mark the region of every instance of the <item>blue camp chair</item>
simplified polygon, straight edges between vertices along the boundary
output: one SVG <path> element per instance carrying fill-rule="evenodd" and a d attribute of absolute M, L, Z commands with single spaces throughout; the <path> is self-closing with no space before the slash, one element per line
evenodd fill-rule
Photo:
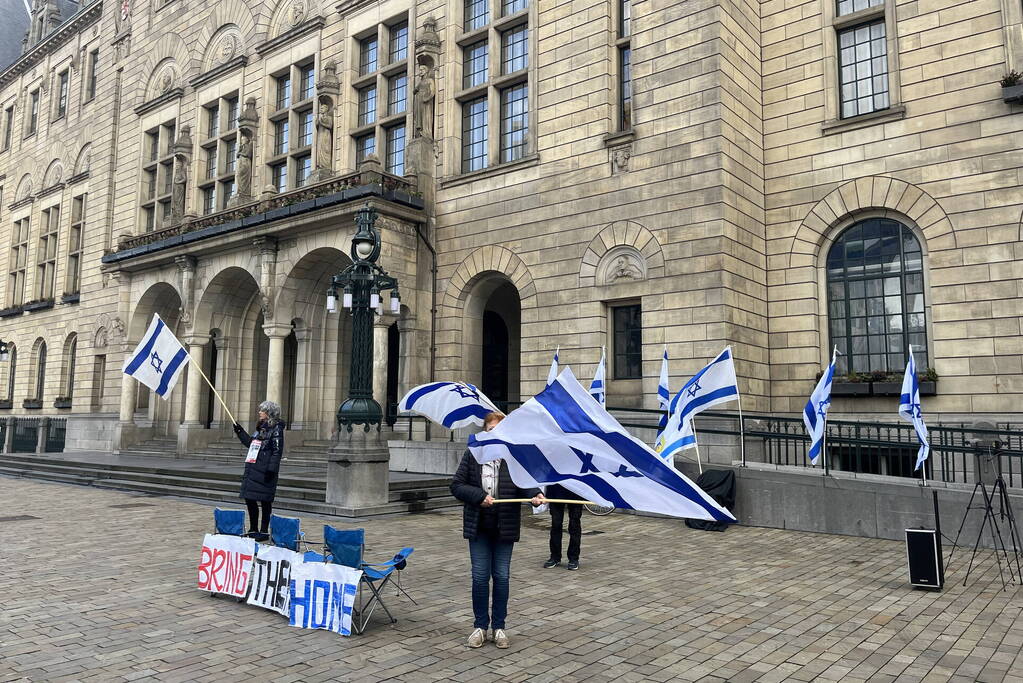
<path fill-rule="evenodd" d="M 397 575 L 407 564 L 407 559 L 414 549 L 410 547 L 404 548 L 389 561 L 381 563 L 369 563 L 363 561 L 364 543 L 365 536 L 364 529 L 340 530 L 324 525 L 324 542 L 327 561 L 357 569 L 362 571 L 352 622 L 353 630 L 359 634 L 363 633 L 377 605 L 381 606 L 393 624 L 397 622 L 384 602 L 382 596 L 382 591 Z M 393 585 L 415 603 L 414 599 L 395 581 Z M 367 586 L 371 594 L 367 599 L 363 597 L 363 585 Z"/>
<path fill-rule="evenodd" d="M 296 552 L 302 552 L 302 547 L 309 544 L 319 544 L 323 542 L 306 539 L 305 533 L 300 530 L 300 519 L 272 514 L 269 522 L 270 540 L 273 546 L 281 547 Z M 313 561 L 324 562 L 324 556 L 314 551 L 305 551 L 304 556 L 305 561 Z"/>
<path fill-rule="evenodd" d="M 243 536 L 245 527 L 245 511 L 241 510 L 214 508 L 214 519 L 215 529 L 214 533 L 238 536 Z"/>

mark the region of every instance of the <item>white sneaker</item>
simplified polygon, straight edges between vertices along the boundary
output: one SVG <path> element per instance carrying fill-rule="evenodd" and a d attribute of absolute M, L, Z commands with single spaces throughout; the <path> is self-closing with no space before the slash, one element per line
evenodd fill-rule
<path fill-rule="evenodd" d="M 502 629 L 495 629 L 494 632 L 493 637 L 496 647 L 504 649 L 509 647 L 509 640 L 504 630 Z"/>
<path fill-rule="evenodd" d="M 486 635 L 483 629 L 477 628 L 469 635 L 467 642 L 468 647 L 473 648 L 481 648 L 484 643 Z"/>

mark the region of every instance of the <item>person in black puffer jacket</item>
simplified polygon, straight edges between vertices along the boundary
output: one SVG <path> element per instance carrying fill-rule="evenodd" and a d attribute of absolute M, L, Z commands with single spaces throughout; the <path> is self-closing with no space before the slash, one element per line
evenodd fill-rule
<path fill-rule="evenodd" d="M 520 536 L 520 505 L 511 503 L 493 504 L 494 499 L 529 498 L 534 506 L 542 505 L 544 498 L 539 489 L 520 489 L 512 480 L 507 467 L 499 460 L 481 465 L 466 449 L 451 483 L 451 493 L 463 503 L 463 537 L 469 541 L 472 576 L 472 597 L 474 616 L 474 629 L 468 640 L 469 647 L 481 647 L 485 641 L 488 628 L 494 628 L 493 639 L 498 648 L 508 648 L 508 640 L 505 630 L 509 589 L 510 563 L 513 546 Z M 505 417 L 500 413 L 489 413 L 484 420 L 484 427 L 488 432 Z M 490 609 L 490 581 L 493 580 L 492 615 Z"/>
<path fill-rule="evenodd" d="M 238 424 L 234 423 L 234 430 L 242 445 L 249 449 L 242 480 L 240 495 L 246 502 L 250 520 L 248 535 L 262 541 L 269 537 L 268 531 L 273 501 L 276 494 L 278 476 L 283 450 L 285 424 L 281 419 L 279 405 L 271 401 L 263 401 L 258 408 L 258 420 L 256 433 L 250 435 Z M 262 506 L 262 519 L 259 515 Z"/>

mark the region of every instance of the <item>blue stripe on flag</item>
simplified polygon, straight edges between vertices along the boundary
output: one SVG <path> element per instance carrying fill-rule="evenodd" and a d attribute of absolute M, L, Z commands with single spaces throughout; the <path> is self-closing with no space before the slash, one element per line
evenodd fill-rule
<path fill-rule="evenodd" d="M 443 420 L 443 427 L 450 428 L 456 422 L 465 418 L 475 416 L 480 418 L 484 418 L 492 411 L 485 406 L 477 404 L 457 408 L 445 416 Z"/>
<path fill-rule="evenodd" d="M 405 410 L 409 410 L 419 399 L 433 392 L 452 385 L 454 384 L 450 382 L 439 382 L 436 383 L 425 385 L 417 391 L 413 392 L 408 398 L 404 407 Z"/>
<path fill-rule="evenodd" d="M 542 393 L 534 397 L 552 416 L 563 432 L 589 434 L 602 440 L 623 457 L 634 469 L 668 489 L 683 496 L 702 507 L 716 520 L 729 522 L 734 521 L 705 501 L 703 497 L 662 462 L 652 455 L 642 446 L 634 442 L 627 435 L 616 432 L 606 432 L 596 425 L 577 403 L 572 398 L 560 383 L 556 382 Z M 570 405 L 573 409 L 566 411 L 565 407 Z"/>
<path fill-rule="evenodd" d="M 701 396 L 686 405 L 686 414 L 681 417 L 686 420 L 686 415 L 695 411 L 695 409 L 712 402 L 728 396 L 738 396 L 737 388 L 734 384 L 730 386 L 721 388 Z"/>
<path fill-rule="evenodd" d="M 123 372 L 129 375 L 133 375 L 145 361 L 149 359 L 153 347 L 165 325 L 161 318 L 158 321 L 153 333 L 146 342 L 140 353 L 135 356 Z"/>
<path fill-rule="evenodd" d="M 156 390 L 157 395 L 163 397 L 168 388 L 168 384 L 175 375 L 178 368 L 187 356 L 187 353 L 182 347 L 175 355 L 167 366 L 162 375 L 160 384 Z"/>

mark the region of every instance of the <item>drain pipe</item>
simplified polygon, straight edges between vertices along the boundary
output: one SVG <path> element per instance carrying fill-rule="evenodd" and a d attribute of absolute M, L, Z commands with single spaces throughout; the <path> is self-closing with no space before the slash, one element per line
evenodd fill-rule
<path fill-rule="evenodd" d="M 431 304 L 430 313 L 429 382 L 435 381 L 436 350 L 436 325 L 437 303 L 437 253 L 435 249 L 423 233 L 423 223 L 415 223 L 415 229 L 418 237 L 431 254 Z M 427 419 L 425 430 L 426 440 L 429 441 L 431 436 L 431 424 Z"/>

